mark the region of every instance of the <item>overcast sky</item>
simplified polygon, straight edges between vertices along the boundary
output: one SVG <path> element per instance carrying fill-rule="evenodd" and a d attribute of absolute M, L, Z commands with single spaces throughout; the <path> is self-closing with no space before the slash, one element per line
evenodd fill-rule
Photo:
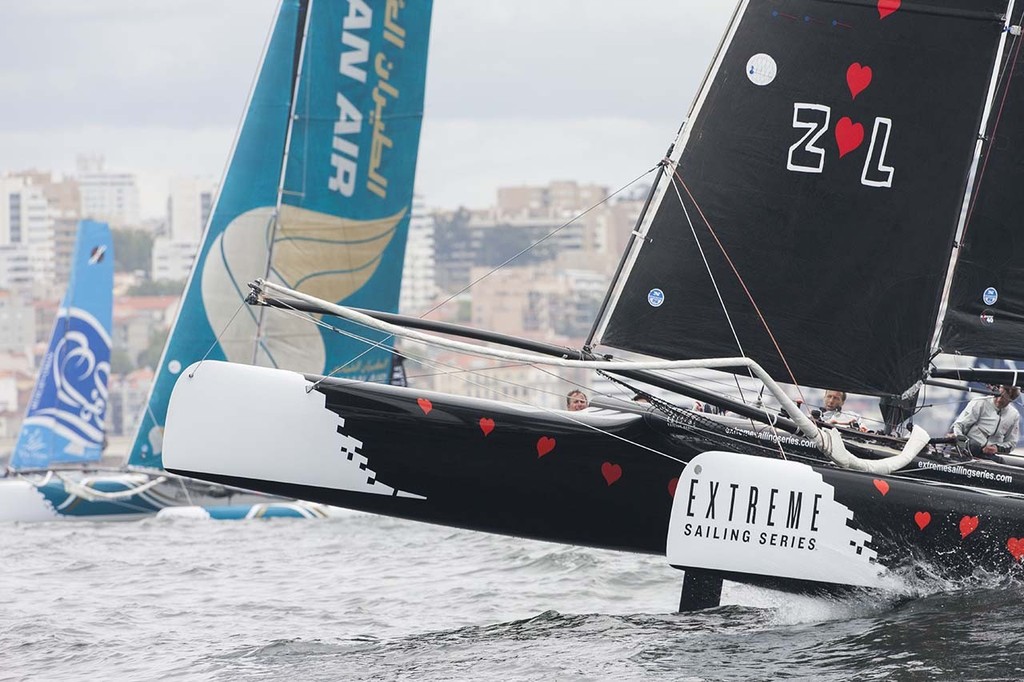
<path fill-rule="evenodd" d="M 542 184 L 558 178 L 622 186 L 657 162 L 673 138 L 718 43 L 735 3 L 729 0 L 434 0 L 423 125 L 416 188 L 432 207 L 481 206 L 492 204 L 499 185 Z M 143 182 L 143 213 L 160 216 L 169 174 L 221 176 L 278 0 L 3 0 L 0 33 L 0 172 L 32 168 L 72 172 L 78 153 L 104 154 L 108 169 L 138 172 Z"/>

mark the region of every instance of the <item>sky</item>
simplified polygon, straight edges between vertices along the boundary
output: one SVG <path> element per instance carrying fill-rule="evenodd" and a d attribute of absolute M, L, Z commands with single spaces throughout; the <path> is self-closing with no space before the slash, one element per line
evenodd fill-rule
<path fill-rule="evenodd" d="M 416 189 L 432 208 L 484 207 L 494 203 L 497 187 L 565 180 L 599 183 L 617 189 L 645 172 L 662 157 L 686 113 L 735 6 L 727 0 L 434 0 Z M 279 0 L 6 0 L 0 32 L 0 173 L 31 168 L 73 173 L 78 154 L 102 154 L 109 170 L 137 172 L 140 178 L 144 217 L 162 217 L 168 178 L 176 174 L 221 177 Z"/>

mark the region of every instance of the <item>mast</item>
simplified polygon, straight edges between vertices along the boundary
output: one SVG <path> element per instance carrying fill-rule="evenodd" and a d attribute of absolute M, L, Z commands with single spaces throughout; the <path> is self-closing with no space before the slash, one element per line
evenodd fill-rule
<path fill-rule="evenodd" d="M 293 75 L 287 129 L 281 159 L 276 206 L 269 226 L 267 257 L 262 276 L 269 277 L 273 261 L 275 240 L 280 222 L 280 216 L 283 199 L 290 148 L 295 119 L 299 86 L 302 76 L 303 59 L 309 34 L 310 6 L 315 0 L 301 0 L 296 24 L 304 27 L 295 42 Z M 265 310 L 260 309 L 257 318 L 257 323 L 252 352 L 252 364 L 258 364 L 259 350 L 263 343 Z"/>

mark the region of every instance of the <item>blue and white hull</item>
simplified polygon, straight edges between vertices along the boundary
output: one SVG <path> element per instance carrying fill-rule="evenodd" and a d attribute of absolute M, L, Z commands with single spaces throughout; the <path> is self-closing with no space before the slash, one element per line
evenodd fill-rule
<path fill-rule="evenodd" d="M 150 474 L 141 472 L 97 471 L 50 471 L 44 474 L 20 475 L 0 480 L 0 522 L 92 521 L 135 520 L 154 515 L 225 520 L 240 520 L 266 518 L 325 518 L 330 515 L 329 508 L 319 504 L 281 500 L 257 493 L 251 493 L 221 486 L 186 480 L 175 476 Z"/>

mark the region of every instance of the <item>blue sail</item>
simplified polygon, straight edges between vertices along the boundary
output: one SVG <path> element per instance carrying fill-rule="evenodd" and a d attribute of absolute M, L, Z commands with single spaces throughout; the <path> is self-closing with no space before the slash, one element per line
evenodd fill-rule
<path fill-rule="evenodd" d="M 129 466 L 161 467 L 162 433 L 170 392 L 181 370 L 202 357 L 385 382 L 391 375 L 390 352 L 318 327 L 296 317 L 246 306 L 247 283 L 261 277 L 326 299 L 385 311 L 397 311 L 399 292 L 421 125 L 431 0 L 404 3 L 391 0 L 283 0 L 216 205 L 188 281 L 176 321 L 169 336 L 128 462 Z"/>
<path fill-rule="evenodd" d="M 104 444 L 110 365 L 113 292 L 113 247 L 110 229 L 105 223 L 81 221 L 78 228 L 70 281 L 55 320 L 48 349 L 43 359 L 34 391 L 9 466 L 15 470 L 43 468 L 59 463 L 92 462 L 100 459 Z"/>

